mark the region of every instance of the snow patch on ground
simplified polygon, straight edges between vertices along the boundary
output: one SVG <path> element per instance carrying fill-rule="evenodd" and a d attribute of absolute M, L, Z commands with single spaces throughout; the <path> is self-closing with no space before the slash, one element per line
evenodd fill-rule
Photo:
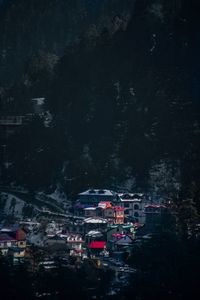
<path fill-rule="evenodd" d="M 37 233 L 30 233 L 27 237 L 28 242 L 37 246 L 43 247 L 45 245 L 45 241 L 46 239 L 44 235 L 44 232 L 39 232 Z"/>
<path fill-rule="evenodd" d="M 52 198 L 53 200 L 59 203 L 63 203 L 63 202 L 67 201 L 67 198 L 65 193 L 60 191 L 59 189 L 56 189 L 53 193 L 48 195 L 48 197 Z"/>
<path fill-rule="evenodd" d="M 2 192 L 1 194 L 0 192 L 1 199 L 5 204 L 3 208 L 4 213 L 7 215 L 14 215 L 18 217 L 21 217 L 23 214 L 23 209 L 25 205 L 25 202 L 13 195 L 8 193 Z"/>

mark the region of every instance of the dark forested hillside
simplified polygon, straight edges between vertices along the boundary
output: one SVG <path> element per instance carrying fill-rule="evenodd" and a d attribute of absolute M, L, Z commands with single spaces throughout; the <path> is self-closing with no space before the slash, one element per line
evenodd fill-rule
<path fill-rule="evenodd" d="M 101 0 L 30 0 L 3 0 L 1 8 L 0 33 L 1 37 L 0 44 L 0 66 L 1 70 L 0 75 L 0 80 L 4 82 L 15 80 L 18 76 L 22 74 L 24 70 L 24 66 L 29 58 L 38 51 L 47 51 L 59 55 L 63 55 L 65 47 L 73 43 L 77 43 L 80 37 L 81 33 L 88 29 L 88 27 L 94 24 L 97 28 L 97 31 L 102 30 L 103 25 L 111 26 L 111 20 L 113 16 L 119 13 L 128 18 L 135 1 L 126 0 L 122 1 L 118 0 L 111 0 L 109 1 Z M 15 72 L 12 71 L 15 67 Z"/>
<path fill-rule="evenodd" d="M 199 173 L 199 138 L 200 134 L 199 119 L 199 55 L 200 43 L 198 10 L 199 6 L 198 1 L 186 1 L 176 0 L 166 1 L 158 0 L 116 1 L 25 1 L 10 1 L 2 8 L 0 49 L 1 53 L 1 101 L 4 114 L 21 114 L 33 113 L 31 98 L 45 97 L 45 114 L 34 117 L 18 132 L 7 140 L 7 155 L 12 164 L 5 172 L 2 180 L 13 181 L 33 189 L 44 189 L 59 182 L 68 192 L 77 191 L 87 186 L 104 186 L 117 188 L 148 190 L 169 193 L 177 193 L 182 185 L 186 191 L 198 193 Z M 47 126 L 45 122 L 46 115 L 51 116 Z"/>

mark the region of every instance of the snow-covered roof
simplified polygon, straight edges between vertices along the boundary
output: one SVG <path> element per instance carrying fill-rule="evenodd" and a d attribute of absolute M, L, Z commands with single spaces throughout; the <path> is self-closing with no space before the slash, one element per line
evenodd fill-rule
<path fill-rule="evenodd" d="M 123 202 L 142 202 L 142 200 L 137 198 L 132 199 L 126 198 L 128 199 L 124 199 L 120 198 L 120 201 Z"/>
<path fill-rule="evenodd" d="M 97 224 L 106 224 L 107 222 L 107 220 L 99 217 L 89 217 L 91 218 L 87 218 L 83 221 L 86 223 Z"/>
<path fill-rule="evenodd" d="M 139 199 L 143 197 L 144 197 L 145 194 L 143 193 L 119 193 L 118 196 L 122 199 Z"/>
<path fill-rule="evenodd" d="M 81 193 L 78 194 L 81 195 L 96 195 L 109 196 L 113 196 L 115 193 L 113 191 L 105 189 L 90 189 L 88 190 L 87 190 Z"/>
<path fill-rule="evenodd" d="M 129 245 L 133 243 L 133 239 L 129 236 L 127 235 L 119 239 L 117 239 L 117 242 L 116 240 L 115 244 L 120 245 Z"/>
<path fill-rule="evenodd" d="M 102 201 L 98 203 L 98 207 L 105 208 L 103 209 L 107 208 L 112 207 L 112 206 L 111 202 L 106 201 Z"/>
<path fill-rule="evenodd" d="M 96 210 L 96 207 L 87 207 L 85 208 L 83 209 L 85 210 Z"/>
<path fill-rule="evenodd" d="M 1 232 L 5 233 L 7 232 L 11 232 L 13 231 L 9 228 L 2 228 L 0 231 Z"/>
<path fill-rule="evenodd" d="M 86 236 L 90 236 L 93 237 L 91 236 L 95 237 L 99 237 L 104 235 L 99 231 L 97 230 L 92 230 L 90 231 L 86 234 Z"/>
<path fill-rule="evenodd" d="M 72 243 L 83 243 L 82 237 L 78 235 L 71 235 L 67 237 L 67 242 Z"/>
<path fill-rule="evenodd" d="M 166 206 L 162 204 L 149 204 L 144 206 L 146 207 L 144 208 L 166 208 Z"/>
<path fill-rule="evenodd" d="M 19 224 L 24 225 L 38 225 L 39 227 L 40 223 L 39 222 L 27 221 L 20 221 Z"/>

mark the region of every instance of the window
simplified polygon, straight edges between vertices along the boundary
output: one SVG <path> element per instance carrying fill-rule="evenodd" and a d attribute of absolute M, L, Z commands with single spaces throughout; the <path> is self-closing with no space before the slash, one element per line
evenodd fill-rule
<path fill-rule="evenodd" d="M 139 210 L 139 205 L 137 204 L 134 205 L 134 210 Z"/>
<path fill-rule="evenodd" d="M 129 202 L 125 202 L 124 205 L 124 207 L 129 207 Z"/>
<path fill-rule="evenodd" d="M 134 217 L 138 218 L 139 216 L 138 212 L 135 212 L 134 215 Z"/>

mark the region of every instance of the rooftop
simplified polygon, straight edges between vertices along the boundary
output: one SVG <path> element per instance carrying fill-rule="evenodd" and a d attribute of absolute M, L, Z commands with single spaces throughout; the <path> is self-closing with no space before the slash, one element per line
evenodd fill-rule
<path fill-rule="evenodd" d="M 81 195 L 93 195 L 97 196 L 95 195 L 109 196 L 113 196 L 115 193 L 113 191 L 104 189 L 90 189 L 81 193 L 78 194 Z"/>
<path fill-rule="evenodd" d="M 91 249 L 104 249 L 106 245 L 106 242 L 104 241 L 93 241 L 89 243 L 88 247 Z"/>
<path fill-rule="evenodd" d="M 86 223 L 97 224 L 106 224 L 107 222 L 107 220 L 99 217 L 92 217 L 91 218 L 87 218 L 83 221 Z"/>
<path fill-rule="evenodd" d="M 143 200 L 141 199 L 145 196 L 144 195 L 143 193 L 122 193 L 118 194 L 118 195 L 121 200 L 130 200 L 128 201 L 133 200 L 138 200 L 136 201 L 141 200 Z"/>
<path fill-rule="evenodd" d="M 96 207 L 87 207 L 85 208 L 83 209 L 85 210 L 96 210 Z"/>
<path fill-rule="evenodd" d="M 142 199 L 135 198 L 133 199 L 122 199 L 121 197 L 120 201 L 123 202 L 142 202 Z"/>
<path fill-rule="evenodd" d="M 96 230 L 93 230 L 89 231 L 86 235 L 86 236 L 97 237 L 103 236 L 103 235 L 100 231 Z"/>
<path fill-rule="evenodd" d="M 166 206 L 161 204 L 149 204 L 144 206 L 146 207 L 144 208 L 166 208 Z"/>
<path fill-rule="evenodd" d="M 124 211 L 124 208 L 120 206 L 115 206 L 112 208 L 116 211 Z"/>
<path fill-rule="evenodd" d="M 100 203 L 99 201 L 98 207 L 105 208 L 107 208 L 112 207 L 112 203 L 108 201 L 101 201 Z"/>
<path fill-rule="evenodd" d="M 0 240 L 1 242 L 8 241 L 16 241 L 16 239 L 9 236 L 10 235 L 4 234 L 0 234 Z"/>
<path fill-rule="evenodd" d="M 48 239 L 51 240 L 56 240 L 56 241 L 60 240 L 64 240 L 64 238 L 59 235 L 55 235 L 53 236 L 49 236 Z"/>
<path fill-rule="evenodd" d="M 133 236 L 130 234 L 116 233 L 111 235 L 116 238 L 122 238 L 128 236 Z"/>

